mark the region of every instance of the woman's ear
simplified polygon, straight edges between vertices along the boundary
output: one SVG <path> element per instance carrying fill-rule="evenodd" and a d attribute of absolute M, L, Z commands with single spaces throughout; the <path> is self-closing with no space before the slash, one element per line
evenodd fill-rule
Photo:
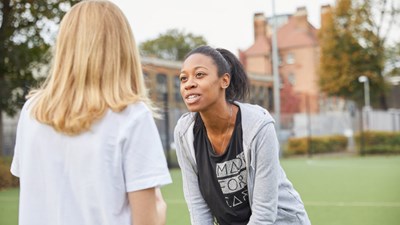
<path fill-rule="evenodd" d="M 226 73 L 221 77 L 221 87 L 224 89 L 228 88 L 230 84 L 230 74 Z"/>

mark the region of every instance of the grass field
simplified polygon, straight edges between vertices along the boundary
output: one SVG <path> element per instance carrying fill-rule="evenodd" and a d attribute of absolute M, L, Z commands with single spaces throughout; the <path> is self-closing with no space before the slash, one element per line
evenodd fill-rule
<path fill-rule="evenodd" d="M 313 225 L 400 225 L 400 156 L 382 157 L 331 158 L 291 159 L 283 159 L 281 162 L 288 176 L 300 194 L 304 202 L 311 221 Z M 164 187 L 162 191 L 168 205 L 167 225 L 186 225 L 190 224 L 188 213 L 183 197 L 180 170 L 170 170 L 175 184 Z M 0 192 L 0 225 L 17 225 L 18 189 L 11 189 Z"/>

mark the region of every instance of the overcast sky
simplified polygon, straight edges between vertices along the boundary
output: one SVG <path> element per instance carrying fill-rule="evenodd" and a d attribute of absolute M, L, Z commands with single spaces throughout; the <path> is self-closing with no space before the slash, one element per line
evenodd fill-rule
<path fill-rule="evenodd" d="M 246 50 L 253 42 L 253 17 L 254 13 L 263 12 L 267 17 L 272 15 L 272 0 L 139 0 L 111 0 L 115 3 L 123 10 L 129 21 L 132 27 L 137 43 L 156 38 L 158 34 L 163 33 L 168 29 L 177 28 L 194 34 L 203 36 L 211 46 L 225 48 L 237 55 L 238 49 Z M 322 5 L 330 4 L 334 5 L 334 0 L 275 0 L 275 8 L 276 14 L 291 14 L 295 12 L 298 7 L 307 7 L 309 21 L 316 27 L 320 28 L 320 9 Z"/>

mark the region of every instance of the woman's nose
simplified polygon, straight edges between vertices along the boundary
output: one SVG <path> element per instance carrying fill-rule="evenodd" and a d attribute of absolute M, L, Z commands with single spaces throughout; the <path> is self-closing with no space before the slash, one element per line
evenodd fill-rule
<path fill-rule="evenodd" d="M 185 84 L 184 88 L 187 90 L 197 87 L 196 81 L 195 83 L 193 80 L 194 79 L 189 79 Z"/>

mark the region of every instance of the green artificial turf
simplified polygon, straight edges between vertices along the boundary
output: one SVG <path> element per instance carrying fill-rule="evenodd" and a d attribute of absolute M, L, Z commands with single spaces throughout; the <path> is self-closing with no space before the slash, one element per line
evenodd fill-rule
<path fill-rule="evenodd" d="M 281 163 L 287 175 L 302 198 L 313 225 L 400 225 L 400 156 L 375 156 L 373 157 L 331 158 L 312 158 L 282 159 Z M 163 195 L 168 205 L 167 220 L 167 225 L 189 225 L 190 221 L 183 195 L 180 171 L 175 169 L 170 171 L 175 183 L 162 188 Z M 18 189 L 0 190 L 0 225 L 17 225 Z"/>

